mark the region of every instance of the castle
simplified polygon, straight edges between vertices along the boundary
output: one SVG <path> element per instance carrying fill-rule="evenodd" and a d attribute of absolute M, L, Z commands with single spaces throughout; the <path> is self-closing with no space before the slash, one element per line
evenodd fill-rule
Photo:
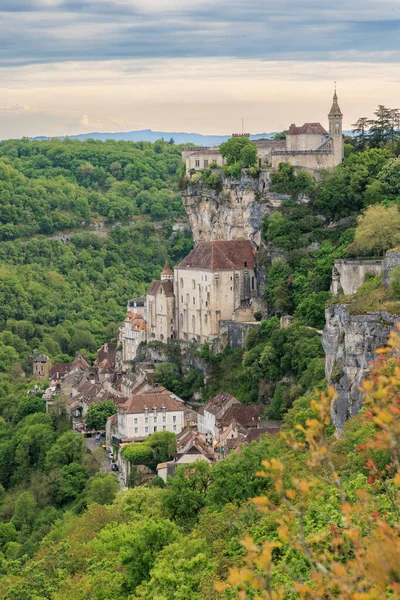
<path fill-rule="evenodd" d="M 161 273 L 161 278 L 152 282 L 146 297 L 147 340 L 177 340 L 200 343 L 213 340 L 219 336 L 221 323 L 226 321 L 243 323 L 254 322 L 254 314 L 265 309 L 262 298 L 263 284 L 257 280 L 254 247 L 258 245 L 242 227 L 236 236 L 234 230 L 222 233 L 217 237 L 210 234 L 204 241 L 202 233 L 192 228 L 196 243 L 194 250 L 172 270 L 167 263 Z M 342 162 L 344 155 L 342 127 L 343 116 L 338 103 L 338 98 L 335 90 L 332 107 L 329 113 L 329 132 L 319 123 L 307 123 L 300 127 L 292 124 L 287 132 L 285 140 L 260 140 L 255 142 L 258 152 L 259 167 L 277 168 L 283 161 L 299 168 L 305 168 L 316 174 L 322 169 L 334 167 Z M 223 167 L 224 160 L 218 148 L 206 148 L 193 147 L 182 150 L 187 174 L 207 168 L 213 163 Z M 229 205 L 231 213 L 239 207 L 246 211 L 245 191 L 236 191 L 236 200 Z M 196 220 L 200 219 L 200 206 L 196 204 Z M 242 220 L 248 218 L 243 211 Z M 257 218 L 257 223 L 261 217 L 261 212 Z"/>
<path fill-rule="evenodd" d="M 300 127 L 292 124 L 286 134 L 286 140 L 258 140 L 254 142 L 257 147 L 258 167 L 269 166 L 276 170 L 281 162 L 288 163 L 298 168 L 303 168 L 313 172 L 317 172 L 322 169 L 334 168 L 341 163 L 344 157 L 343 124 L 343 115 L 339 106 L 337 93 L 335 88 L 332 106 L 328 116 L 329 132 L 319 123 L 306 123 Z M 190 176 L 190 172 L 206 169 L 214 162 L 221 168 L 224 164 L 224 159 L 220 153 L 219 148 L 193 147 L 183 148 L 182 159 L 186 166 L 186 174 Z"/>

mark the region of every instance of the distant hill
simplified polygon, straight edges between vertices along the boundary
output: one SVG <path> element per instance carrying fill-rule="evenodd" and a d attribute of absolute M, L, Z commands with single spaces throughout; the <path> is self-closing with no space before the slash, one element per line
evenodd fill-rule
<path fill-rule="evenodd" d="M 81 134 L 70 136 L 58 136 L 63 139 L 67 138 L 72 139 L 77 139 L 83 141 L 88 139 L 105 140 L 109 139 L 131 141 L 135 142 L 142 141 L 154 142 L 163 138 L 167 141 L 173 138 L 176 144 L 185 144 L 192 143 L 196 145 L 212 146 L 216 146 L 229 139 L 229 135 L 205 135 L 196 133 L 176 132 L 164 132 L 148 130 L 143 130 L 127 132 L 101 133 L 96 132 Z M 271 138 L 276 134 L 274 133 L 264 133 L 252 135 L 251 139 L 255 140 L 263 138 Z M 35 141 L 48 140 L 50 137 L 41 136 L 33 138 Z"/>

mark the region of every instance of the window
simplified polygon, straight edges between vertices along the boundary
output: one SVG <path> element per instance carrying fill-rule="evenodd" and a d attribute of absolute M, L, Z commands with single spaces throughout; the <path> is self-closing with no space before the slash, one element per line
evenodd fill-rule
<path fill-rule="evenodd" d="M 154 426 L 154 432 L 157 432 L 157 426 Z"/>
<path fill-rule="evenodd" d="M 200 167 L 200 159 L 195 159 L 195 167 Z"/>
<path fill-rule="evenodd" d="M 194 279 L 192 281 L 192 289 L 194 290 L 196 287 L 196 283 Z"/>
<path fill-rule="evenodd" d="M 255 279 L 253 275 L 252 277 L 251 283 L 252 289 L 253 291 L 255 288 Z"/>
<path fill-rule="evenodd" d="M 181 295 L 181 303 L 183 303 L 183 295 Z"/>
<path fill-rule="evenodd" d="M 186 294 L 186 302 L 188 305 L 190 301 L 190 297 L 189 294 Z"/>
<path fill-rule="evenodd" d="M 145 417 L 145 423 L 148 423 L 148 417 Z"/>
<path fill-rule="evenodd" d="M 208 316 L 206 313 L 204 316 L 204 322 L 206 326 L 208 322 Z"/>
<path fill-rule="evenodd" d="M 247 261 L 245 261 L 244 264 L 245 267 L 247 267 Z"/>
<path fill-rule="evenodd" d="M 183 278 L 180 278 L 180 287 L 183 288 L 184 287 Z"/>
<path fill-rule="evenodd" d="M 145 427 L 145 433 L 148 433 L 149 432 L 149 428 L 147 427 Z"/>
<path fill-rule="evenodd" d="M 166 429 L 166 426 L 163 426 L 163 431 L 167 430 Z"/>
<path fill-rule="evenodd" d="M 193 305 L 195 305 L 195 297 L 193 297 Z"/>
<path fill-rule="evenodd" d="M 183 314 L 180 314 L 180 326 L 183 327 Z"/>
<path fill-rule="evenodd" d="M 164 414 L 163 419 L 163 423 L 167 422 L 166 421 L 166 417 Z"/>
<path fill-rule="evenodd" d="M 207 281 L 207 275 L 205 275 L 205 281 Z"/>
<path fill-rule="evenodd" d="M 176 423 L 176 416 L 173 416 L 173 423 Z"/>
<path fill-rule="evenodd" d="M 231 277 L 230 275 L 230 281 L 234 280 L 233 279 L 232 275 Z"/>
<path fill-rule="evenodd" d="M 196 325 L 195 319 L 195 317 L 193 314 L 192 319 L 192 331 L 194 334 Z"/>
<path fill-rule="evenodd" d="M 135 434 L 138 434 L 138 429 L 137 426 L 134 430 Z"/>
<path fill-rule="evenodd" d="M 136 418 L 134 418 L 134 425 L 137 425 L 138 423 L 138 419 Z"/>
<path fill-rule="evenodd" d="M 208 166 L 209 161 L 206 159 L 204 161 L 204 167 L 207 168 Z"/>
<path fill-rule="evenodd" d="M 173 431 L 176 431 L 177 427 L 176 429 L 176 425 L 173 425 Z"/>

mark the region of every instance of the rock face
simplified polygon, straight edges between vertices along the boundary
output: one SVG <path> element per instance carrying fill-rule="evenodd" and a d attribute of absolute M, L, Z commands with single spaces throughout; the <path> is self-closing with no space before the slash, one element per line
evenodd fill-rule
<path fill-rule="evenodd" d="M 385 312 L 377 312 L 361 315 L 350 315 L 346 304 L 330 306 L 326 312 L 326 325 L 324 330 L 322 342 L 326 356 L 325 371 L 328 382 L 335 387 L 338 396 L 332 407 L 332 420 L 340 436 L 342 434 L 345 422 L 348 418 L 357 414 L 361 407 L 362 395 L 358 388 L 370 369 L 370 365 L 376 358 L 375 350 L 385 345 L 393 328 L 400 319 L 400 315 L 396 315 Z"/>
<path fill-rule="evenodd" d="M 270 214 L 281 205 L 282 201 L 290 197 L 269 193 L 269 171 L 263 170 L 257 179 L 245 176 L 238 180 L 224 179 L 222 192 L 218 192 L 198 184 L 191 185 L 181 195 L 189 221 L 195 242 L 222 240 L 248 239 L 257 250 L 261 244 L 261 219 L 266 214 Z"/>

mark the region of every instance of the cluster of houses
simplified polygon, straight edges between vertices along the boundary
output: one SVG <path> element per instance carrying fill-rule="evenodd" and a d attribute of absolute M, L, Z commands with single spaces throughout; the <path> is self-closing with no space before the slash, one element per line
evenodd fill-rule
<path fill-rule="evenodd" d="M 35 377 L 49 378 L 49 385 L 44 395 L 48 413 L 63 409 L 71 417 L 74 429 L 78 432 L 87 435 L 98 433 L 86 430 L 85 419 L 89 406 L 111 399 L 115 406 L 115 414 L 108 419 L 105 432 L 107 449 L 113 453 L 124 485 L 130 486 L 132 467 L 120 451 L 128 444 L 144 442 L 149 435 L 161 431 L 168 431 L 177 435 L 177 452 L 171 461 L 157 465 L 157 473 L 165 482 L 168 476 L 173 476 L 177 466 L 201 460 L 213 463 L 224 458 L 244 444 L 248 444 L 262 434 L 277 432 L 282 424 L 278 421 L 269 421 L 264 418 L 265 406 L 259 405 L 246 406 L 230 394 L 221 392 L 197 412 L 175 394 L 144 375 L 122 374 L 116 348 L 111 344 L 104 344 L 97 353 L 97 359 L 91 367 L 82 355 L 78 355 L 72 363 L 51 365 L 47 356 L 40 354 L 34 361 Z M 156 475 L 146 467 L 140 467 L 143 476 L 142 481 L 147 481 Z"/>

